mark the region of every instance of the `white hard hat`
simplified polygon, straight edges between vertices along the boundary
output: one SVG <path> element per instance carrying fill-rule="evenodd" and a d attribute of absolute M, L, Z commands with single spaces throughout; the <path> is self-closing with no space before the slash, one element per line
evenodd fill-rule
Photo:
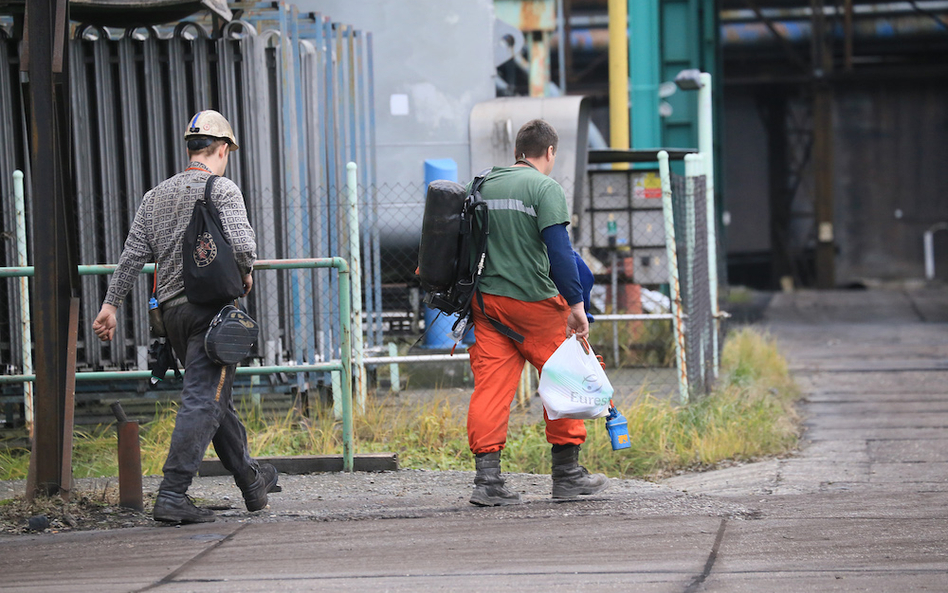
<path fill-rule="evenodd" d="M 227 140 L 230 145 L 230 150 L 237 150 L 239 147 L 236 141 L 232 127 L 226 118 L 218 112 L 213 110 L 205 110 L 197 113 L 191 118 L 187 126 L 185 134 L 185 140 L 197 137 L 212 137 Z"/>

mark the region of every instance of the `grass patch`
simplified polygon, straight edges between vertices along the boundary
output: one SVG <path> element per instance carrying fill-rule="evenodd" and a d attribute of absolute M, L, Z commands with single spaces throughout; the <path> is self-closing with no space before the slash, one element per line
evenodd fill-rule
<path fill-rule="evenodd" d="M 730 460 L 747 460 L 787 453 L 797 445 L 799 423 L 793 406 L 799 395 L 773 339 L 752 329 L 743 329 L 728 335 L 723 350 L 721 376 L 712 394 L 688 405 L 679 405 L 644 394 L 619 405 L 628 422 L 632 448 L 613 452 L 602 420 L 587 422 L 588 435 L 581 460 L 589 469 L 615 477 L 655 478 L 680 470 L 706 467 Z M 365 412 L 355 416 L 356 451 L 360 453 L 391 451 L 398 453 L 402 467 L 438 470 L 474 469 L 467 442 L 466 410 L 461 404 L 444 399 L 408 406 L 387 398 L 372 398 Z M 248 432 L 252 456 L 271 456 L 310 454 L 342 454 L 341 427 L 329 409 L 317 409 L 310 419 L 292 411 L 281 417 L 265 417 L 256 407 L 241 410 Z M 549 471 L 549 450 L 542 422 L 519 422 L 512 419 L 504 459 L 505 472 L 545 473 Z M 93 431 L 75 434 L 74 473 L 76 477 L 116 476 L 116 437 L 112 427 L 101 427 Z M 154 420 L 141 429 L 143 473 L 159 474 L 167 452 L 174 423 L 175 404 L 161 406 Z M 28 467 L 28 451 L 0 449 L 0 479 L 25 479 Z"/>
<path fill-rule="evenodd" d="M 671 322 L 667 320 L 647 320 L 615 324 L 606 322 L 590 324 L 589 342 L 597 354 L 603 356 L 608 368 L 649 367 L 673 367 L 675 363 L 675 345 Z M 618 360 L 615 360 L 614 341 L 618 343 Z"/>
<path fill-rule="evenodd" d="M 745 304 L 749 304 L 753 302 L 753 292 L 746 287 L 740 286 L 731 286 L 725 292 L 724 297 L 727 303 L 732 305 Z"/>

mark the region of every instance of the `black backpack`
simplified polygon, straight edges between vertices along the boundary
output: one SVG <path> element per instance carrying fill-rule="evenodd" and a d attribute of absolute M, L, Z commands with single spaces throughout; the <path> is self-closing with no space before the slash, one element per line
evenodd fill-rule
<path fill-rule="evenodd" d="M 225 236 L 219 214 L 211 198 L 212 187 L 217 176 L 213 175 L 207 179 L 203 198 L 196 201 L 189 224 L 184 235 L 182 249 L 184 289 L 189 303 L 220 306 L 241 296 L 244 291 L 243 280 L 230 243 Z"/>
<path fill-rule="evenodd" d="M 473 300 L 475 295 L 483 312 L 483 299 L 477 290 L 486 257 L 489 231 L 489 216 L 487 203 L 480 196 L 479 189 L 489 173 L 489 168 L 476 176 L 472 183 L 471 191 L 467 192 L 464 186 L 452 181 L 437 180 L 430 183 L 427 190 L 419 254 L 418 274 L 421 286 L 426 292 L 424 300 L 428 307 L 446 314 L 458 314 L 458 319 L 451 328 L 457 335 L 462 334 L 468 324 Z M 523 336 L 488 316 L 492 325 L 503 334 L 518 342 L 523 343 Z"/>

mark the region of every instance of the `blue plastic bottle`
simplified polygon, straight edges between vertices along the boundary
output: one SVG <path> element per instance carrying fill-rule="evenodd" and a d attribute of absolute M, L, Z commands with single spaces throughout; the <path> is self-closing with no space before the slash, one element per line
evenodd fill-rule
<path fill-rule="evenodd" d="M 162 337 L 166 336 L 166 332 L 163 321 L 162 313 L 157 300 L 154 294 L 149 301 L 149 321 L 151 333 L 153 337 Z"/>
<path fill-rule="evenodd" d="M 627 419 L 613 407 L 609 407 L 609 414 L 606 418 L 606 427 L 611 440 L 613 450 L 618 450 L 632 447 L 629 438 Z"/>

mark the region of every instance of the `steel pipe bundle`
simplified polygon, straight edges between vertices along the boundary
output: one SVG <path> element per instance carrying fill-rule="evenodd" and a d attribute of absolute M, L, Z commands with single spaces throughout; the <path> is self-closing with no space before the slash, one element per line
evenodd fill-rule
<path fill-rule="evenodd" d="M 227 173 L 243 190 L 250 220 L 257 232 L 259 259 L 292 259 L 318 257 L 349 257 L 345 163 L 358 162 L 365 301 L 369 347 L 381 343 L 381 286 L 378 277 L 378 231 L 374 228 L 375 170 L 370 35 L 316 14 L 298 14 L 295 6 L 238 4 L 245 9 L 242 18 L 215 31 L 208 16 L 170 26 L 123 30 L 75 25 L 70 48 L 70 88 L 76 209 L 79 227 L 79 261 L 84 264 L 117 262 L 127 233 L 145 191 L 185 167 L 184 127 L 190 115 L 208 107 L 223 112 L 233 125 L 242 148 L 231 156 Z M 339 358 L 340 334 L 336 271 L 311 269 L 258 275 L 247 306 L 262 325 L 257 354 L 267 366 L 289 361 L 307 363 Z M 83 277 L 78 368 L 145 368 L 149 341 L 147 307 L 152 282 L 141 282 L 127 299 L 114 342 L 102 345 L 90 329 L 107 287 L 107 277 Z M 6 141 L 0 144 L 0 184 L 4 229 L 15 229 L 12 171 L 18 168 L 28 171 L 22 137 L 23 116 L 14 68 L 0 68 L 0 131 Z M 1 362 L 21 369 L 22 359 L 18 346 L 18 307 L 13 284 L 0 288 L 0 303 L 8 322 L 0 326 Z M 0 32 L 0 64 L 16 64 L 17 44 Z M 16 250 L 3 251 L 3 265 L 16 266 Z M 28 223 L 36 214 L 27 208 Z"/>

